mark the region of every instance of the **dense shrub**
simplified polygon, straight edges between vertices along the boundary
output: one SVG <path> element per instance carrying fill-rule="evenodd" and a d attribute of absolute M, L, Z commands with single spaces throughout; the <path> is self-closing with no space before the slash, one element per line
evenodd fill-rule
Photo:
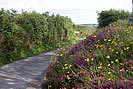
<path fill-rule="evenodd" d="M 59 43 L 57 44 L 63 44 L 59 42 L 61 42 L 65 41 L 69 42 L 70 38 L 72 40 L 74 37 L 74 33 L 72 20 L 67 17 L 56 15 L 57 16 L 52 15 L 51 17 L 48 13 L 49 12 L 43 13 L 41 14 L 34 11 L 30 12 L 25 11 L 20 14 L 15 11 L 16 10 L 7 11 L 9 10 L 5 11 L 4 9 L 1 9 L 0 12 L 0 63 L 8 63 L 23 57 L 30 56 L 34 54 L 37 54 L 42 52 L 53 48 L 58 46 L 60 46 L 55 44 Z"/>
<path fill-rule="evenodd" d="M 120 20 L 128 19 L 128 18 L 130 15 L 131 14 L 127 11 L 121 10 L 117 10 L 112 9 L 108 10 L 102 11 L 99 13 L 98 11 L 98 21 L 99 27 L 104 27 L 109 25 L 113 22 L 118 21 L 116 20 L 122 19 Z"/>

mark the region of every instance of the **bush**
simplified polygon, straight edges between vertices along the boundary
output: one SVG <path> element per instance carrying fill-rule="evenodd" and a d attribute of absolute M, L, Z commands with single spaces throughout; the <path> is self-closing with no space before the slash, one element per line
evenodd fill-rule
<path fill-rule="evenodd" d="M 31 56 L 34 54 L 38 54 L 44 51 L 50 50 L 51 49 L 56 48 L 56 43 L 61 43 L 59 42 L 67 41 L 66 43 L 71 42 L 68 40 L 72 40 L 74 37 L 74 33 L 73 24 L 70 18 L 62 16 L 56 15 L 57 16 L 52 15 L 51 17 L 48 13 L 45 13 L 41 14 L 34 11 L 30 12 L 25 11 L 20 14 L 16 13 L 18 12 L 14 10 L 10 11 L 9 10 L 5 11 L 6 10 L 2 9 L 0 11 L 0 63 L 9 63 L 16 60 L 27 56 Z"/>
<path fill-rule="evenodd" d="M 123 20 L 128 19 L 128 18 L 130 14 L 128 11 L 121 10 L 117 10 L 111 9 L 110 10 L 100 11 L 102 12 L 98 13 L 98 21 L 100 29 L 102 27 L 104 27 L 109 25 L 114 22 L 115 22 L 120 19 Z"/>

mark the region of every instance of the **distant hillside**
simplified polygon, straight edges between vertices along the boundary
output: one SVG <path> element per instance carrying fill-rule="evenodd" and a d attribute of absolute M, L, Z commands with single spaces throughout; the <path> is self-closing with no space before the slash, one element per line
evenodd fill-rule
<path fill-rule="evenodd" d="M 85 25 L 89 26 L 96 27 L 99 25 L 97 24 L 79 24 L 81 25 Z"/>

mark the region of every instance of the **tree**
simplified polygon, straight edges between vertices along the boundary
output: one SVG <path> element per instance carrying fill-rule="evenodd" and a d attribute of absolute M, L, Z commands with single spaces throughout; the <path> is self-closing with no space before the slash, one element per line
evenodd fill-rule
<path fill-rule="evenodd" d="M 117 10 L 111 9 L 110 10 L 100 11 L 102 12 L 98 13 L 98 19 L 99 27 L 103 27 L 107 26 L 113 22 L 118 21 L 116 20 L 122 19 L 120 20 L 128 19 L 128 18 L 130 14 L 128 11 L 121 10 Z"/>

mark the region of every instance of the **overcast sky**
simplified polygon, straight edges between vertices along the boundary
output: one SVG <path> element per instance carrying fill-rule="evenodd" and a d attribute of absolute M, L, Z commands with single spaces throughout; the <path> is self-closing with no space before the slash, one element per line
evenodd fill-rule
<path fill-rule="evenodd" d="M 34 10 L 38 12 L 42 12 L 49 11 L 51 13 L 58 14 L 70 17 L 74 23 L 79 24 L 86 24 L 97 23 L 97 15 L 96 11 L 107 10 L 112 8 L 113 9 L 123 9 L 131 12 L 132 8 L 132 0 L 0 0 L 0 8 L 9 9 L 14 9 L 19 11 L 23 9 L 29 11 Z"/>

